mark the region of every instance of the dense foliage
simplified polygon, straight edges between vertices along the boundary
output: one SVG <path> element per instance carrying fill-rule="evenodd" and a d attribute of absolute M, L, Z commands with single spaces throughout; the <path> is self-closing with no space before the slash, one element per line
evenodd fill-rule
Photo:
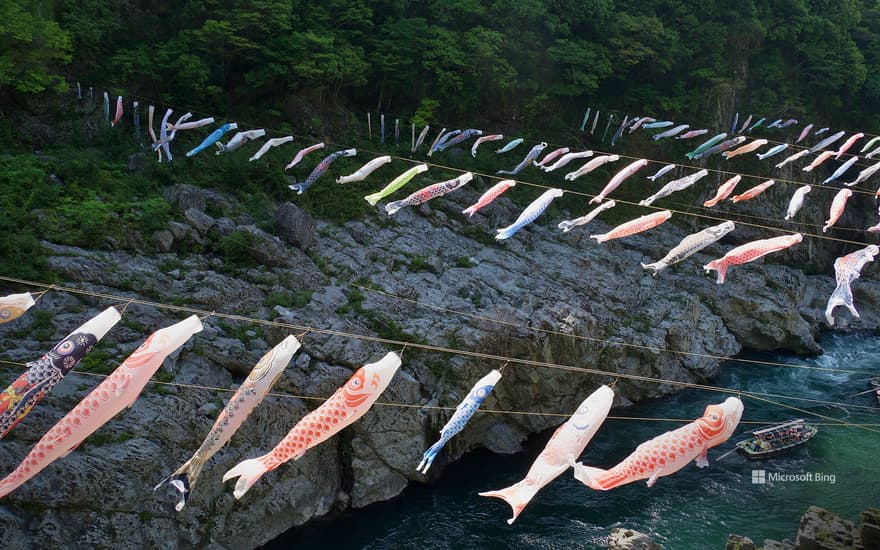
<path fill-rule="evenodd" d="M 319 112 L 351 106 L 471 121 L 477 114 L 493 122 L 524 121 L 544 126 L 564 118 L 570 122 L 588 105 L 685 117 L 708 124 L 735 109 L 821 120 L 838 125 L 871 124 L 868 114 L 880 91 L 880 7 L 873 0 L 582 0 L 431 0 L 415 2 L 404 0 L 182 0 L 178 2 L 79 0 L 33 2 L 1 0 L 0 7 L 0 87 L 27 92 L 51 85 L 50 69 L 77 80 L 241 116 L 245 110 L 289 116 L 294 105 L 310 104 Z"/>

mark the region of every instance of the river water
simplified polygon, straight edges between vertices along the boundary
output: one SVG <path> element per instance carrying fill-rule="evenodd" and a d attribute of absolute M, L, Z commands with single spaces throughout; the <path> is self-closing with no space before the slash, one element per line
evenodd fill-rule
<path fill-rule="evenodd" d="M 729 533 L 745 534 L 760 544 L 765 538 L 794 540 L 800 518 L 811 503 L 854 521 L 869 506 L 880 506 L 880 434 L 853 427 L 819 425 L 819 434 L 804 446 L 788 454 L 765 461 L 749 461 L 736 453 L 714 462 L 756 425 L 741 425 L 730 441 L 709 451 L 710 468 L 698 469 L 693 463 L 672 476 L 662 478 L 650 489 L 641 481 L 606 492 L 592 491 L 573 479 L 570 469 L 539 493 L 512 526 L 506 525 L 512 511 L 502 500 L 479 497 L 477 492 L 503 488 L 521 479 L 553 431 L 531 437 L 522 453 L 508 456 L 477 450 L 447 468 L 440 478 L 427 485 L 412 484 L 399 498 L 293 528 L 265 548 L 418 548 L 423 549 L 606 548 L 606 538 L 613 527 L 625 526 L 649 534 L 667 549 L 722 548 Z M 730 360 L 713 385 L 740 388 L 747 391 L 789 395 L 869 407 L 849 410 L 802 401 L 785 401 L 791 405 L 855 423 L 880 423 L 880 410 L 873 395 L 852 396 L 868 388 L 867 377 L 880 375 L 880 338 L 866 334 L 828 335 L 821 341 L 826 354 L 810 359 L 770 354 L 749 358 L 860 371 L 854 374 L 754 365 Z M 583 463 L 608 468 L 624 458 L 640 443 L 681 424 L 607 420 L 581 457 Z M 689 390 L 674 396 L 610 412 L 617 416 L 695 418 L 701 415 L 706 404 L 724 400 L 720 393 Z M 809 415 L 746 398 L 743 420 L 776 422 Z M 765 484 L 753 483 L 753 470 L 765 470 Z M 794 475 L 796 480 L 779 480 L 778 475 Z"/>

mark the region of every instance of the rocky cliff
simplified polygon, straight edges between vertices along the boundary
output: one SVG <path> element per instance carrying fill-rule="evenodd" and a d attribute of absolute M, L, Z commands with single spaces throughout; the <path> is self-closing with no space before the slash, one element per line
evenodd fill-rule
<path fill-rule="evenodd" d="M 866 550 L 880 547 L 880 509 L 870 508 L 862 512 L 858 528 L 851 521 L 845 520 L 834 513 L 816 506 L 811 506 L 802 517 L 795 541 L 787 539 L 780 541 L 765 539 L 762 546 L 763 550 Z M 725 550 L 755 550 L 756 546 L 752 540 L 747 537 L 731 534 L 728 539 Z"/>
<path fill-rule="evenodd" d="M 519 209 L 504 198 L 469 220 L 459 213 L 487 186 L 477 180 L 470 187 L 424 206 L 339 224 L 317 221 L 289 202 L 276 208 L 273 228 L 236 214 L 233 199 L 213 191 L 187 186 L 168 187 L 165 197 L 179 209 L 181 219 L 149 237 L 161 252 L 150 256 L 123 251 L 85 250 L 47 243 L 50 267 L 60 274 L 59 285 L 283 322 L 580 367 L 702 383 L 718 373 L 719 359 L 747 349 L 817 353 L 825 302 L 834 285 L 831 262 L 816 276 L 783 264 L 797 262 L 805 252 L 795 250 L 730 270 L 727 283 L 720 286 L 699 267 L 745 239 L 736 234 L 653 278 L 638 263 L 658 259 L 691 230 L 670 222 L 648 233 L 600 245 L 587 236 L 609 228 L 602 222 L 561 235 L 552 219 L 542 219 L 502 244 L 493 241 L 491 231 L 515 218 Z M 206 467 L 185 510 L 175 513 L 171 491 L 151 489 L 197 449 L 229 394 L 209 389 L 157 384 L 148 386 L 140 399 L 64 459 L 58 461 L 0 503 L 0 546 L 7 549 L 41 546 L 251 548 L 319 515 L 388 499 L 425 478 L 414 471 L 424 448 L 434 441 L 449 412 L 377 405 L 359 422 L 305 456 L 266 475 L 239 503 L 219 478 L 238 461 L 267 452 L 317 400 L 271 396 Z M 263 353 L 288 333 L 283 328 L 208 317 L 205 328 L 163 365 L 160 381 L 233 389 Z M 456 406 L 475 380 L 500 364 L 454 355 L 406 349 L 402 368 L 380 401 L 418 405 Z M 309 333 L 275 390 L 286 395 L 327 397 L 362 363 L 378 358 L 387 348 L 362 340 Z M 599 384 L 616 378 L 511 364 L 484 408 L 567 413 Z M 108 301 L 51 290 L 24 318 L 0 328 L 4 359 L 32 361 L 83 320 L 108 305 Z M 477 446 L 512 453 L 527 436 L 559 422 L 555 417 L 478 414 L 440 455 L 429 475 L 442 475 L 444 465 Z M 11 472 L 40 436 L 100 380 L 93 376 L 71 373 L 0 446 L 0 471 Z M 108 372 L 152 331 L 181 318 L 185 314 L 134 303 L 80 369 Z M 880 284 L 868 274 L 854 285 L 861 321 L 841 311 L 837 328 L 876 328 L 880 322 Z M 223 258 L 187 252 L 234 234 L 251 266 L 232 265 Z M 677 391 L 677 386 L 619 380 L 620 405 Z M 5 368 L 5 382 L 18 375 L 13 366 Z M 350 283 L 383 290 L 393 296 L 360 289 Z"/>

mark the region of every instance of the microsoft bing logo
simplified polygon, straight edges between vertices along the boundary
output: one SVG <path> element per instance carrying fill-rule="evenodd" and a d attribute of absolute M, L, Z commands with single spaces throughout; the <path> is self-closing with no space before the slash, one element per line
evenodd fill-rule
<path fill-rule="evenodd" d="M 766 470 L 751 470 L 751 483 L 757 485 L 774 484 L 778 482 L 788 483 L 793 482 L 801 483 L 805 482 L 814 483 L 827 483 L 832 485 L 836 483 L 836 474 L 832 474 L 821 472 L 804 472 L 789 474 L 772 471 L 768 473 Z"/>

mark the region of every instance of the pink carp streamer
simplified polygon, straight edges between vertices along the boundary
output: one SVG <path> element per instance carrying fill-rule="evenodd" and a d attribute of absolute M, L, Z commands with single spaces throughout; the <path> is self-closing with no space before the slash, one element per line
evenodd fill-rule
<path fill-rule="evenodd" d="M 273 450 L 262 456 L 241 462 L 223 475 L 223 482 L 238 477 L 233 494 L 236 499 L 240 499 L 263 475 L 291 459 L 296 460 L 305 454 L 307 450 L 325 441 L 364 415 L 388 385 L 400 366 L 401 360 L 396 353 L 391 352 L 378 362 L 365 365 L 356 371 L 349 380 L 319 407 L 302 418 L 276 446 Z"/>
<path fill-rule="evenodd" d="M 111 126 L 115 127 L 121 120 L 124 114 L 123 109 L 123 101 L 122 96 L 118 96 L 116 104 L 116 110 L 114 118 L 111 122 Z"/>
<path fill-rule="evenodd" d="M 307 147 L 297 152 L 293 159 L 285 166 L 284 170 L 288 170 L 293 167 L 297 165 L 304 157 L 312 152 L 319 150 L 324 148 L 325 144 L 323 143 L 319 143 L 314 145 Z"/>
<path fill-rule="evenodd" d="M 614 228 L 610 231 L 604 234 L 590 235 L 590 238 L 596 239 L 599 243 L 636 234 L 656 227 L 671 218 L 672 212 L 668 210 L 665 210 L 642 216 L 633 220 L 624 223 Z"/>
<path fill-rule="evenodd" d="M 169 354 L 181 346 L 194 334 L 203 328 L 198 316 L 193 315 L 183 321 L 155 332 L 111 374 L 44 435 L 16 469 L 0 482 L 0 499 L 33 477 L 54 461 L 68 454 L 88 437 L 125 408 L 132 406 L 148 381 Z"/>
<path fill-rule="evenodd" d="M 509 180 L 502 180 L 481 195 L 477 202 L 469 207 L 463 210 L 462 213 L 472 216 L 478 211 L 494 201 L 498 197 L 508 190 L 516 185 L 516 181 L 507 179 Z"/>
<path fill-rule="evenodd" d="M 719 186 L 715 196 L 711 199 L 704 202 L 702 206 L 709 208 L 713 207 L 723 200 L 727 199 L 741 180 L 741 175 L 735 175 Z"/>
<path fill-rule="evenodd" d="M 513 512 L 513 516 L 507 520 L 507 524 L 512 524 L 531 500 L 541 489 L 567 470 L 576 456 L 581 454 L 604 422 L 611 408 L 615 393 L 607 386 L 603 385 L 583 401 L 573 415 L 557 429 L 543 450 L 534 462 L 523 480 L 505 489 L 479 493 L 482 496 L 500 498 L 509 504 Z"/>
<path fill-rule="evenodd" d="M 675 430 L 667 432 L 639 445 L 634 452 L 617 465 L 608 470 L 585 466 L 581 463 L 574 464 L 574 477 L 592 489 L 604 491 L 642 479 L 647 479 L 647 487 L 652 487 L 659 477 L 668 476 L 680 470 L 694 460 L 699 468 L 703 468 L 709 465 L 707 454 L 709 449 L 727 441 L 739 423 L 744 409 L 742 402 L 737 397 L 730 397 L 720 404 L 707 406 L 702 417 L 693 422 Z"/>
<path fill-rule="evenodd" d="M 780 251 L 800 243 L 803 237 L 800 233 L 794 234 L 753 241 L 742 245 L 731 250 L 721 258 L 712 261 L 705 265 L 704 269 L 707 273 L 712 270 L 716 270 L 718 274 L 716 284 L 724 284 L 728 267 L 732 265 L 738 265 L 751 262 L 771 253 Z"/>

